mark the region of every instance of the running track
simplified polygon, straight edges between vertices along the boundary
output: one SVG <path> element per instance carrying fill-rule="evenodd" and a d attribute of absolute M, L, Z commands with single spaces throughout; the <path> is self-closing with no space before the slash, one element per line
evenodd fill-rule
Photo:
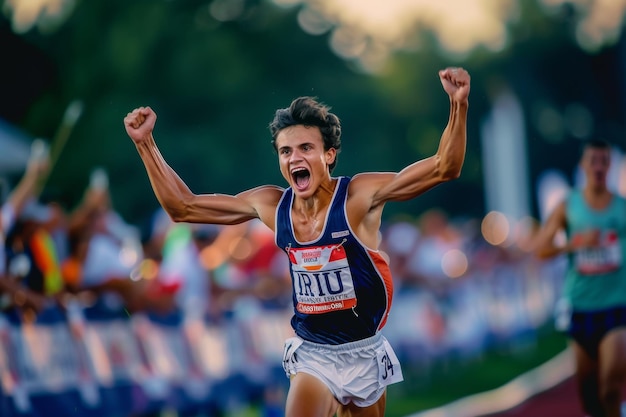
<path fill-rule="evenodd" d="M 507 411 L 486 415 L 489 417 L 584 417 L 579 407 L 575 385 L 572 377 L 570 377 L 556 386 L 536 395 Z"/>
<path fill-rule="evenodd" d="M 573 379 L 573 362 L 570 353 L 567 349 L 548 362 L 532 370 L 497 389 L 458 400 L 445 406 L 411 415 L 406 417 L 585 417 L 579 406 L 575 385 Z M 626 402 L 623 408 L 623 415 L 626 416 Z"/>
<path fill-rule="evenodd" d="M 480 417 L 583 417 L 584 415 L 580 410 L 574 380 L 570 377 L 556 386 L 541 393 L 537 394 L 526 401 L 509 410 L 498 413 L 486 415 Z M 626 416 L 626 401 L 622 405 L 622 416 Z M 623 398 L 626 398 L 626 388 L 623 393 Z"/>

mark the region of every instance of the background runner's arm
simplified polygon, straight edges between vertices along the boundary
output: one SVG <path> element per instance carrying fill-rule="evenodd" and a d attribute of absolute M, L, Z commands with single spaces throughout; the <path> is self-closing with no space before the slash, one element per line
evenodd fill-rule
<path fill-rule="evenodd" d="M 543 259 L 554 257 L 563 253 L 571 252 L 575 249 L 569 241 L 562 245 L 556 245 L 555 240 L 557 233 L 566 227 L 566 206 L 563 200 L 550 215 L 540 230 L 535 240 L 534 251 L 537 256 Z"/>

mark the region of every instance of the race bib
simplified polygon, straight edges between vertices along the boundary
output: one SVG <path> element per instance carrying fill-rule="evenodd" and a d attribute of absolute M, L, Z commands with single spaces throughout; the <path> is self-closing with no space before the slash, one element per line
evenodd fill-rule
<path fill-rule="evenodd" d="M 379 370 L 379 383 L 383 386 L 403 381 L 403 376 L 400 364 L 398 359 L 387 340 L 383 340 L 383 349 L 380 349 L 377 353 L 377 359 Z"/>
<path fill-rule="evenodd" d="M 355 307 L 357 303 L 353 279 L 344 248 L 340 245 L 323 246 L 302 248 L 290 248 L 288 252 L 290 261 L 292 265 L 294 289 L 297 304 L 296 308 L 298 312 L 308 314 L 320 314 L 332 311 L 349 309 Z"/>
<path fill-rule="evenodd" d="M 583 275 L 591 275 L 608 273 L 619 269 L 622 264 L 622 252 L 620 242 L 616 231 L 609 231 L 600 236 L 600 246 L 591 248 L 582 248 L 576 251 L 574 257 L 575 265 L 578 272 Z"/>
<path fill-rule="evenodd" d="M 296 373 L 295 363 L 298 361 L 296 351 L 303 343 L 303 340 L 298 337 L 291 337 L 286 340 L 284 345 L 282 362 L 283 364 L 283 368 L 287 376 L 290 377 Z"/>

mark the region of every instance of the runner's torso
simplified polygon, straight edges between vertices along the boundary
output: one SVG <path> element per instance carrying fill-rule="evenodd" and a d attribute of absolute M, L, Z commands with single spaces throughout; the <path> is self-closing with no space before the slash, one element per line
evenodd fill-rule
<path fill-rule="evenodd" d="M 600 243 L 598 247 L 588 248 L 581 248 L 570 255 L 570 266 L 565 287 L 566 295 L 575 310 L 598 310 L 626 304 L 626 268 L 624 264 L 626 260 L 626 200 L 615 194 L 610 204 L 602 210 L 595 210 L 588 205 L 580 191 L 574 191 L 568 197 L 566 204 L 567 230 L 569 239 L 575 241 L 578 234 L 598 229 Z"/>
<path fill-rule="evenodd" d="M 349 225 L 345 209 L 350 177 L 339 177 L 326 217 L 323 231 L 317 239 L 307 242 L 299 242 L 295 237 L 291 215 L 294 195 L 290 188 L 286 189 L 276 210 L 276 243 L 289 256 L 292 281 L 292 295 L 294 306 L 294 315 L 291 322 L 296 334 L 307 341 L 324 344 L 342 344 L 374 336 L 384 325 L 391 305 L 393 288 L 389 266 L 379 252 L 365 247 L 358 239 Z"/>

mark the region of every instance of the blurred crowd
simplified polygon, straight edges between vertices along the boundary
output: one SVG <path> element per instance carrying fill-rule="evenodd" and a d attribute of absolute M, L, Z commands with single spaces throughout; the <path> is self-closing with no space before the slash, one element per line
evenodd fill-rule
<path fill-rule="evenodd" d="M 151 227 L 146 237 L 136 226 L 129 224 L 116 212 L 111 200 L 106 172 L 99 168 L 93 170 L 89 184 L 79 205 L 69 211 L 56 202 L 39 202 L 38 194 L 47 172 L 47 160 L 34 156 L 25 173 L 2 206 L 1 226 L 3 250 L 0 264 L 2 300 L 2 309 L 19 309 L 25 321 L 53 302 L 64 308 L 70 300 L 77 300 L 82 305 L 102 304 L 111 309 L 123 308 L 129 312 L 150 311 L 160 315 L 178 309 L 188 316 L 217 320 L 230 313 L 241 297 L 252 297 L 267 307 L 285 307 L 290 301 L 288 267 L 275 245 L 271 231 L 261 224 L 254 222 L 238 226 L 220 227 L 214 225 L 174 224 L 161 208 L 152 214 Z"/>
<path fill-rule="evenodd" d="M 275 246 L 273 233 L 258 221 L 232 226 L 173 223 L 162 209 L 152 213 L 148 233 L 127 222 L 116 211 L 110 195 L 107 173 L 95 168 L 81 202 L 70 210 L 55 202 L 41 202 L 39 196 L 49 170 L 48 156 L 33 146 L 33 154 L 25 172 L 3 202 L 0 220 L 1 241 L 0 262 L 0 306 L 4 323 L 20 327 L 37 322 L 49 308 L 64 314 L 72 338 L 85 338 L 85 326 L 98 318 L 145 317 L 157 322 L 174 316 L 191 344 L 200 337 L 192 334 L 197 323 L 202 323 L 204 332 L 213 329 L 228 339 L 234 322 L 248 328 L 251 348 L 238 357 L 254 374 L 247 379 L 260 378 L 249 357 L 255 355 L 275 360 L 272 366 L 279 370 L 283 340 L 275 340 L 289 335 L 289 318 L 292 305 L 287 257 Z M 434 209 L 415 217 L 398 218 L 385 224 L 381 233 L 381 249 L 389 260 L 395 281 L 394 305 L 384 332 L 405 363 L 422 367 L 425 377 L 431 363 L 451 357 L 476 358 L 494 344 L 516 347 L 532 344 L 538 328 L 550 323 L 560 290 L 562 263 L 537 261 L 528 249 L 528 241 L 522 238 L 505 245 L 488 244 L 477 219 L 449 219 L 444 212 Z M 263 383 L 261 398 L 282 405 L 280 386 L 288 381 L 272 384 Z M 0 374 L 10 370 L 7 345 L 0 354 Z M 143 322 L 136 320 L 137 333 L 141 338 Z M 265 415 L 281 415 L 269 406 Z M 3 392 L 11 391 L 3 375 Z M 267 324 L 274 316 L 285 322 Z M 227 345 L 226 353 L 234 354 Z"/>

